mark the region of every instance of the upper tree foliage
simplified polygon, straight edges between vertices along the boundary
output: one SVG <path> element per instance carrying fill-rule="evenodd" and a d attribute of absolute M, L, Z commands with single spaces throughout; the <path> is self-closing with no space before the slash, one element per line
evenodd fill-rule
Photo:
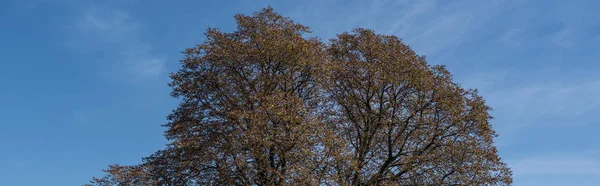
<path fill-rule="evenodd" d="M 269 7 L 250 16 L 236 14 L 237 30 L 228 33 L 215 29 L 208 29 L 204 43 L 185 50 L 181 70 L 171 75 L 172 96 L 182 100 L 178 108 L 169 115 L 165 136 L 170 142 L 167 147 L 144 159 L 142 164 L 131 166 L 111 165 L 103 178 L 94 178 L 91 185 L 362 185 L 511 185 L 511 170 L 501 161 L 493 144 L 495 134 L 490 125 L 489 108 L 475 90 L 465 90 L 452 81 L 451 74 L 442 66 L 432 66 L 394 36 L 379 35 L 368 29 L 358 29 L 339 35 L 325 44 L 318 39 L 303 37 L 310 32 L 308 28 L 276 13 Z"/>

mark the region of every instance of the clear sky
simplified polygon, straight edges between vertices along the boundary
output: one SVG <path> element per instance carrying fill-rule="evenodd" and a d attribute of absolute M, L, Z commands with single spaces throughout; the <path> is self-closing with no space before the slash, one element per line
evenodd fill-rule
<path fill-rule="evenodd" d="M 288 3 L 272 0 L 237 1 L 89 0 L 1 0 L 0 5 L 0 162 L 0 185 L 42 185 L 59 186 L 84 184 L 93 176 L 102 176 L 101 170 L 109 164 L 134 164 L 140 162 L 140 158 L 162 148 L 166 141 L 162 135 L 165 118 L 176 106 L 177 100 L 169 96 L 168 73 L 178 70 L 180 51 L 202 41 L 206 27 L 217 27 L 228 32 L 236 27 L 232 16 L 237 13 L 251 13 L 269 5 L 278 12 L 312 28 L 315 36 L 327 39 L 356 27 L 369 28 L 381 33 L 398 35 L 419 54 L 426 55 L 431 64 L 445 64 L 455 76 L 455 80 L 467 87 L 478 88 L 493 109 L 493 126 L 501 136 L 496 139 L 500 155 L 513 169 L 515 185 L 600 185 L 600 22 L 600 1 L 588 0 L 552 1 L 548 0 L 396 1 L 292 1 Z"/>

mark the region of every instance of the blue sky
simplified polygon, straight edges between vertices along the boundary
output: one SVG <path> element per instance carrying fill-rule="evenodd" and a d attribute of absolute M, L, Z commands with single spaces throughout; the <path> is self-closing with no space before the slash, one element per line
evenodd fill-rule
<path fill-rule="evenodd" d="M 102 176 L 101 170 L 109 164 L 136 164 L 143 157 L 163 147 L 166 142 L 162 135 L 166 115 L 176 107 L 177 100 L 169 96 L 168 73 L 177 70 L 180 51 L 202 41 L 206 27 L 216 27 L 229 31 L 236 27 L 232 16 L 237 13 L 250 13 L 270 5 L 278 12 L 312 28 L 315 36 L 327 39 L 358 26 L 400 37 L 418 53 L 426 55 L 431 64 L 445 64 L 455 76 L 455 80 L 466 87 L 478 88 L 493 109 L 493 126 L 501 136 L 496 139 L 500 155 L 513 169 L 515 185 L 600 185 L 600 24 L 599 1 L 501 0 L 479 1 L 295 1 L 284 3 L 272 0 L 203 2 L 199 1 L 83 0 L 37 0 L 23 1 L 9 0 L 0 2 L 0 144 L 0 185 L 81 185 L 94 176 Z"/>

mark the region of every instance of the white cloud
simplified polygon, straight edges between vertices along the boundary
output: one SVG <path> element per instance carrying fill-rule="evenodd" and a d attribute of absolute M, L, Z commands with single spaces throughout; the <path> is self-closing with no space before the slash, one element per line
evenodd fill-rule
<path fill-rule="evenodd" d="M 436 4 L 432 1 L 418 1 L 420 2 L 413 3 L 409 5 L 404 4 L 404 6 L 409 7 L 410 7 L 402 16 L 396 19 L 394 23 L 390 25 L 386 34 L 390 34 L 403 33 L 407 32 L 411 27 L 418 16 L 421 16 L 426 13 L 430 12 L 435 8 Z"/>
<path fill-rule="evenodd" d="M 535 157 L 526 159 L 518 162 L 513 167 L 515 174 L 524 175 L 536 174 L 547 175 L 559 175 L 570 174 L 585 175 L 600 176 L 600 163 L 597 159 L 593 159 L 589 157 L 580 157 L 560 156 L 555 157 Z"/>
<path fill-rule="evenodd" d="M 503 107 L 509 107 L 514 106 L 511 113 L 520 115 L 525 114 L 533 114 L 530 112 L 534 111 L 536 115 L 542 115 L 567 116 L 565 117 L 580 115 L 597 108 L 600 103 L 600 98 L 596 96 L 600 94 L 600 79 L 596 80 L 592 80 L 561 82 L 552 82 L 533 84 L 523 88 L 509 89 L 492 93 L 489 98 L 494 101 L 496 105 Z"/>
<path fill-rule="evenodd" d="M 598 183 L 600 180 L 600 152 L 591 150 L 590 151 L 575 153 L 560 153 L 539 155 L 526 158 L 509 163 L 513 171 L 515 182 L 515 184 L 530 183 L 535 183 L 541 185 L 545 185 L 542 183 L 551 183 L 554 181 L 563 181 L 571 179 L 571 181 L 577 181 L 577 183 L 585 184 Z"/>
<path fill-rule="evenodd" d="M 496 39 L 498 43 L 507 45 L 507 46 L 520 48 L 524 45 L 523 42 L 525 40 L 524 36 L 526 31 L 524 28 L 511 28 L 505 33 L 501 36 Z"/>
<path fill-rule="evenodd" d="M 461 68 L 456 64 L 466 60 L 475 61 L 490 58 L 497 60 L 504 58 L 498 48 L 487 46 L 483 43 L 479 48 L 490 47 L 487 49 L 475 50 L 467 55 L 455 58 L 451 56 L 460 45 L 470 39 L 471 35 L 487 31 L 486 26 L 493 25 L 490 21 L 516 7 L 524 4 L 526 0 L 517 1 L 496 0 L 487 2 L 475 1 L 446 2 L 438 1 L 405 1 L 399 2 L 377 1 L 368 3 L 352 1 L 346 4 L 324 3 L 297 6 L 291 13 L 294 19 L 307 20 L 316 20 L 316 23 L 307 23 L 316 29 L 326 30 L 336 33 L 347 31 L 345 26 L 363 26 L 401 37 L 419 53 L 435 58 L 429 62 L 449 64 L 449 68 Z M 521 127 L 535 123 L 541 119 L 552 118 L 571 118 L 591 115 L 600 108 L 600 99 L 594 95 L 600 95 L 599 80 L 593 76 L 578 78 L 578 74 L 565 75 L 564 70 L 557 69 L 553 72 L 522 72 L 529 69 L 518 69 L 510 67 L 502 69 L 490 65 L 493 69 L 476 69 L 462 68 L 460 76 L 468 76 L 461 83 L 467 87 L 478 88 L 491 106 L 495 109 L 494 113 L 497 118 L 510 121 L 503 125 L 516 125 L 512 127 Z M 503 44 L 511 48 L 515 47 L 526 49 L 531 43 L 526 43 L 529 36 L 529 24 L 518 24 L 494 39 L 495 43 Z M 569 42 L 574 30 L 567 29 L 557 32 L 550 40 L 562 46 L 570 46 Z M 545 59 L 540 57 L 535 60 Z M 555 124 L 560 122 L 549 122 Z"/>
<path fill-rule="evenodd" d="M 88 31 L 93 31 L 110 32 L 120 34 L 124 34 L 124 31 L 127 29 L 135 28 L 138 26 L 134 24 L 129 15 L 125 12 L 104 9 L 100 10 L 93 9 L 86 12 L 87 13 L 78 19 L 78 25 L 82 29 L 88 29 Z M 125 29 L 125 30 L 116 30 L 118 29 Z"/>
<path fill-rule="evenodd" d="M 159 57 L 152 55 L 151 46 L 147 45 L 135 46 L 138 48 L 132 48 L 124 51 L 125 60 L 130 69 L 133 73 L 133 81 L 141 81 L 147 79 L 152 79 L 157 77 L 161 75 L 165 70 L 165 60 L 163 57 Z"/>
<path fill-rule="evenodd" d="M 490 20 L 504 11 L 524 2 L 522 1 L 511 1 L 497 0 L 484 2 L 478 1 L 454 1 L 450 2 L 440 1 L 375 1 L 371 2 L 351 1 L 344 3 L 326 2 L 310 3 L 296 7 L 288 14 L 293 18 L 309 25 L 326 37 L 332 37 L 336 34 L 358 27 L 369 28 L 381 33 L 396 35 L 403 39 L 415 49 L 418 53 L 437 58 L 445 55 L 452 54 L 456 48 L 462 44 L 468 36 L 477 31 Z"/>
<path fill-rule="evenodd" d="M 577 41 L 575 40 L 577 39 L 572 36 L 576 34 L 576 30 L 573 28 L 567 27 L 562 29 L 556 33 L 551 35 L 549 39 L 554 45 L 563 48 L 569 48 L 575 45 Z"/>
<path fill-rule="evenodd" d="M 98 50 L 100 45 L 110 49 L 110 53 L 114 55 L 117 62 L 115 71 L 122 74 L 117 75 L 131 80 L 135 82 L 157 78 L 163 74 L 165 70 L 164 58 L 154 52 L 150 43 L 143 40 L 139 33 L 143 30 L 143 25 L 129 14 L 125 11 L 113 9 L 106 7 L 92 7 L 86 11 L 76 19 L 76 28 L 79 35 L 75 39 L 84 41 L 77 44 L 80 45 L 79 50 Z"/>
<path fill-rule="evenodd" d="M 501 121 L 503 129 L 514 129 L 533 126 L 556 126 L 567 125 L 571 126 L 588 124 L 590 120 L 600 121 L 596 115 L 600 110 L 600 78 L 588 75 L 569 74 L 565 73 L 559 75 L 559 71 L 537 72 L 529 72 L 529 75 L 524 77 L 516 77 L 514 73 L 509 73 L 500 69 L 495 69 L 488 72 L 479 72 L 458 80 L 465 87 L 474 87 L 479 89 L 482 96 L 486 99 L 488 104 L 494 109 L 493 114 L 497 120 Z M 587 121 L 577 120 L 582 118 L 587 119 Z M 544 77 L 540 79 L 536 79 L 536 77 Z M 507 82 L 514 82 L 508 85 Z"/>

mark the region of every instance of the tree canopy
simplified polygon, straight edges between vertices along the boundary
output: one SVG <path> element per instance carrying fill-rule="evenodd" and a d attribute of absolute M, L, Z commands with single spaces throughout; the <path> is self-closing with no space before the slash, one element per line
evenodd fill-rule
<path fill-rule="evenodd" d="M 143 159 L 142 164 L 130 166 L 110 165 L 104 177 L 91 179 L 91 185 L 360 185 L 510 185 L 512 181 L 510 168 L 500 160 L 493 142 L 496 135 L 490 124 L 489 108 L 475 90 L 463 88 L 452 80 L 452 76 L 445 67 L 428 65 L 424 56 L 417 55 L 412 49 L 395 36 L 382 35 L 367 29 L 357 29 L 339 34 L 325 43 L 317 38 L 306 37 L 310 29 L 276 13 L 269 7 L 250 15 L 236 14 L 237 28 L 234 32 L 224 32 L 214 28 L 207 29 L 205 41 L 184 51 L 180 69 L 171 75 L 172 95 L 182 101 L 168 117 L 165 136 L 170 142 L 165 148 Z"/>

